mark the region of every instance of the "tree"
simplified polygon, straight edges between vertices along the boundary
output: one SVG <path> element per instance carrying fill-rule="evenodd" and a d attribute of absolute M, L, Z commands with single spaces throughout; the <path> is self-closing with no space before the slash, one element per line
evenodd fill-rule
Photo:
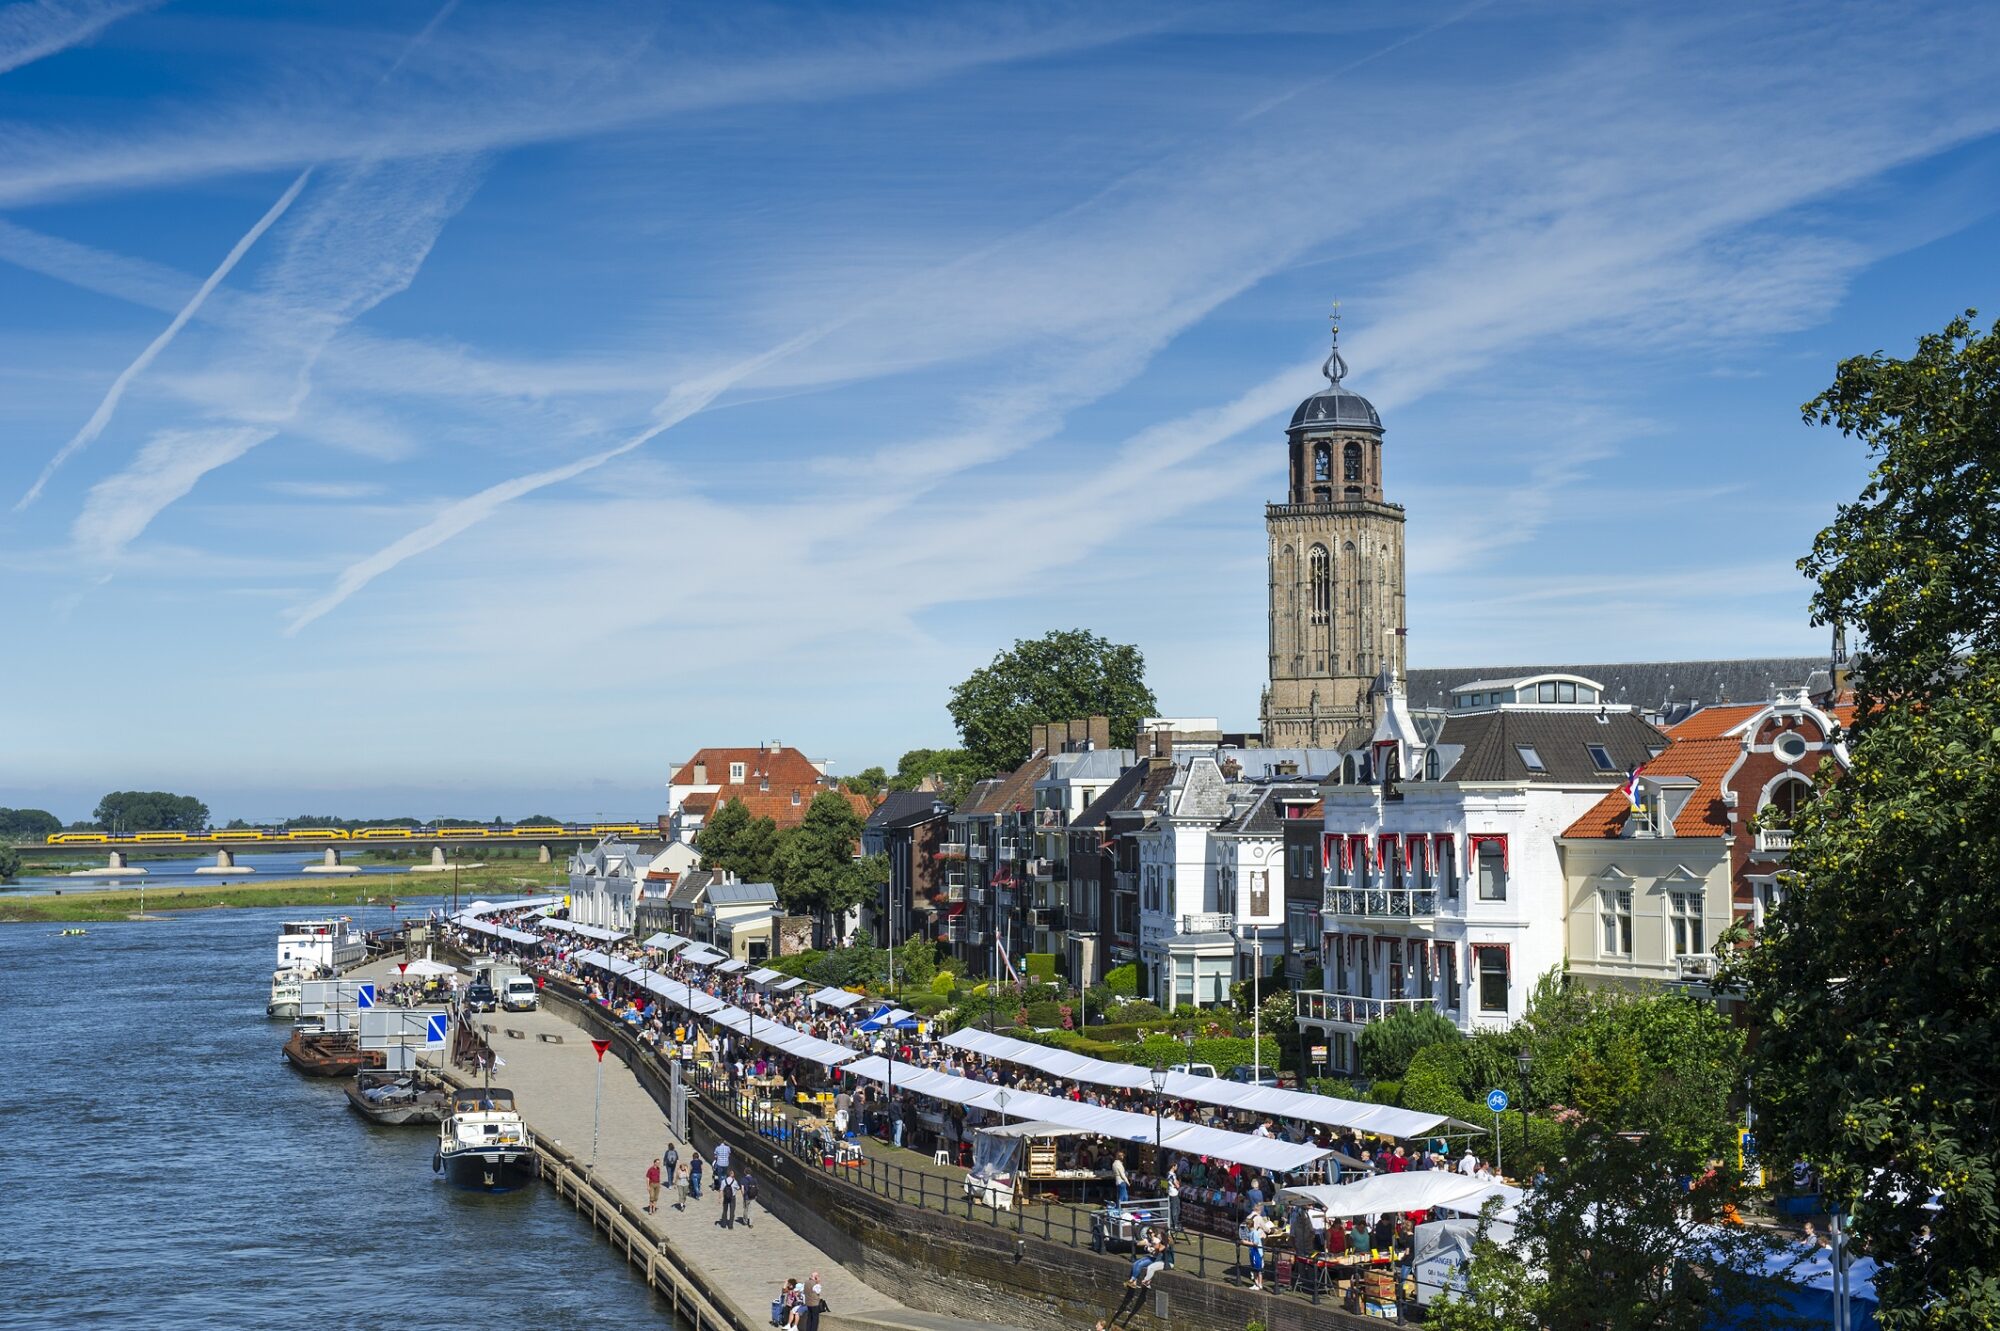
<path fill-rule="evenodd" d="M 39 809 L 16 809 L 0 808 L 0 842 L 44 842 L 49 835 L 62 831 L 61 821 L 49 812 Z"/>
<path fill-rule="evenodd" d="M 753 817 L 741 800 L 732 798 L 711 814 L 696 835 L 695 848 L 700 852 L 704 868 L 728 871 L 745 882 L 773 881 L 779 835 L 774 820 L 768 817 Z"/>
<path fill-rule="evenodd" d="M 852 793 L 868 796 L 873 796 L 889 785 L 890 778 L 883 767 L 875 765 L 839 779 L 840 785 Z"/>
<path fill-rule="evenodd" d="M 1434 1009 L 1425 1008 L 1400 1011 L 1364 1026 L 1358 1039 L 1361 1068 L 1368 1077 L 1379 1079 L 1395 1079 L 1403 1077 L 1416 1053 L 1430 1044 L 1455 1044 L 1464 1038 L 1450 1019 Z"/>
<path fill-rule="evenodd" d="M 10 846 L 0 844 L 0 883 L 11 882 L 19 873 L 22 861 L 19 852 Z"/>
<path fill-rule="evenodd" d="M 1764 1273 L 1783 1248 L 1783 1236 L 1737 1222 L 1742 1183 L 1733 1170 L 1653 1136 L 1618 1136 L 1586 1123 L 1566 1133 L 1542 1183 L 1530 1189 L 1517 1208 L 1513 1231 L 1504 1242 L 1494 1242 L 1490 1216 L 1482 1222 L 1465 1291 L 1432 1305 L 1426 1323 L 1443 1331 L 1512 1331 L 1529 1326 L 1617 1331 L 1753 1331 L 1800 1325 L 1785 1314 L 1783 1286 Z"/>
<path fill-rule="evenodd" d="M 1133 747 L 1139 721 L 1157 710 L 1157 702 L 1144 680 L 1144 658 L 1135 646 L 1112 643 L 1085 630 L 1052 631 L 1037 639 L 1022 639 L 954 688 L 948 708 L 966 749 L 990 770 L 1012 770 L 1030 754 L 1030 728 L 1038 723 L 1101 715 L 1110 717 L 1110 738 L 1115 747 Z"/>
<path fill-rule="evenodd" d="M 564 820 L 548 815 L 536 814 L 518 820 L 515 826 L 564 826 Z"/>
<path fill-rule="evenodd" d="M 208 827 L 209 811 L 206 805 L 194 797 L 162 792 L 117 791 L 109 793 L 100 800 L 92 816 L 98 825 L 106 830 L 121 833 L 155 830 L 197 832 Z"/>
<path fill-rule="evenodd" d="M 801 824 L 778 835 L 773 878 L 784 908 L 793 913 L 810 913 L 826 921 L 866 901 L 870 884 L 856 853 L 863 822 L 846 797 L 836 791 L 823 791 L 814 798 Z"/>
<path fill-rule="evenodd" d="M 954 805 L 962 802 L 974 783 L 994 773 L 996 769 L 979 761 L 963 749 L 915 749 L 905 753 L 899 761 L 896 774 L 890 778 L 889 787 L 893 790 L 917 790 L 928 780 L 941 799 Z"/>
<path fill-rule="evenodd" d="M 2000 329 L 1976 334 L 1968 316 L 1921 340 L 1908 361 L 1868 355 L 1843 362 L 1830 389 L 1803 408 L 1807 421 L 1832 425 L 1863 443 L 1877 464 L 1857 501 L 1843 506 L 1800 567 L 1819 582 L 1813 605 L 1821 618 L 1860 626 L 1867 641 L 1846 767 L 1793 817 L 1786 895 L 1732 969 L 1759 1033 L 1752 1075 L 1766 1156 L 1810 1159 L 1832 1197 L 1852 1204 L 1856 1235 L 1886 1266 L 1878 1275 L 1879 1323 L 1887 1329 L 1992 1327 L 2000 1315 L 2000 1023 L 1991 998 L 2000 975 L 2000 934 L 1989 887 L 2000 873 L 2000 504 Z"/>

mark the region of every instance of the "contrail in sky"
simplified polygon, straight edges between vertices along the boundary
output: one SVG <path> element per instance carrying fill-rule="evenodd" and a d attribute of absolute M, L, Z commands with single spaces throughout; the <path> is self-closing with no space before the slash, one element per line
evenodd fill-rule
<path fill-rule="evenodd" d="M 32 0 L 0 9 L 0 74 L 58 53 L 92 37 L 121 18 L 159 4 L 163 0 L 129 0 L 125 3 L 101 4 L 75 3 L 71 0 Z"/>
<path fill-rule="evenodd" d="M 314 172 L 309 166 L 235 245 L 163 331 L 117 377 L 88 421 L 49 461 L 28 491 L 14 506 L 17 513 L 37 499 L 56 471 L 71 457 L 94 441 L 109 423 L 129 385 L 155 360 L 256 242 L 292 205 Z"/>

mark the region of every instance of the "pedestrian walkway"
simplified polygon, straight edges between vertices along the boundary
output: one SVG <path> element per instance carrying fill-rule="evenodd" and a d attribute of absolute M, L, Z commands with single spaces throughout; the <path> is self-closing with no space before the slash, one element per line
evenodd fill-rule
<path fill-rule="evenodd" d="M 762 1324 L 785 1279 L 820 1272 L 829 1314 L 823 1325 L 890 1328 L 900 1331 L 1010 1331 L 1000 1324 L 951 1317 L 909 1308 L 860 1280 L 758 1205 L 751 1205 L 750 1226 L 720 1227 L 721 1197 L 712 1187 L 713 1168 L 704 1167 L 703 1194 L 682 1212 L 672 1210 L 673 1188 L 663 1187 L 659 1213 L 645 1216 L 646 1170 L 672 1144 L 689 1160 L 690 1145 L 671 1136 L 664 1113 L 614 1051 L 604 1058 L 594 1174 L 600 1186 L 618 1195 L 632 1214 L 686 1263 L 702 1272 L 716 1298 L 729 1301 L 755 1324 Z M 559 1144 L 583 1165 L 592 1159 L 594 1099 L 598 1066 L 588 1035 L 553 1009 L 477 1014 L 501 1063 L 492 1082 L 512 1089 L 533 1133 L 540 1139 Z"/>

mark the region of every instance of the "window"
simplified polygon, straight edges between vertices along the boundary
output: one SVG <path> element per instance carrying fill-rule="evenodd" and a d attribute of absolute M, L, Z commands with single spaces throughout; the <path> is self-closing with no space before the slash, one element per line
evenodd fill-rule
<path fill-rule="evenodd" d="M 1315 544 L 1309 552 L 1308 561 L 1311 623 L 1324 625 L 1329 620 L 1331 596 L 1330 557 L 1326 547 Z"/>
<path fill-rule="evenodd" d="M 1674 891 L 1669 894 L 1675 956 L 1701 955 L 1706 951 L 1705 945 L 1703 911 L 1704 895 L 1697 891 Z"/>
<path fill-rule="evenodd" d="M 1773 750 L 1780 759 L 1787 763 L 1794 763 L 1804 757 L 1808 750 L 1808 745 L 1803 736 L 1795 733 L 1786 733 L 1781 735 L 1774 741 Z"/>
<path fill-rule="evenodd" d="M 1544 681 L 1537 686 L 1537 700 L 1546 703 L 1557 701 L 1557 683 Z"/>
<path fill-rule="evenodd" d="M 1508 1009 L 1508 958 L 1504 947 L 1476 947 L 1479 1010 L 1484 1013 L 1505 1013 Z"/>
<path fill-rule="evenodd" d="M 1602 923 L 1602 954 L 1606 956 L 1631 957 L 1633 949 L 1632 893 L 1630 889 L 1602 889 L 1600 893 L 1600 915 Z"/>
<path fill-rule="evenodd" d="M 732 762 L 729 767 L 729 779 L 732 784 L 739 784 L 744 781 L 746 773 L 745 764 L 741 762 Z"/>
<path fill-rule="evenodd" d="M 1503 845 L 1491 840 L 1479 842 L 1476 861 L 1479 899 L 1486 901 L 1504 901 L 1506 897 L 1506 871 Z"/>
<path fill-rule="evenodd" d="M 1456 902 L 1459 894 L 1458 880 L 1455 868 L 1455 844 L 1449 837 L 1438 841 L 1435 846 L 1438 885 L 1442 888 L 1446 900 Z"/>
<path fill-rule="evenodd" d="M 1355 442 L 1349 442 L 1343 448 L 1343 480 L 1349 483 L 1362 481 L 1362 452 L 1361 445 Z"/>
<path fill-rule="evenodd" d="M 1354 757 L 1350 754 L 1343 759 L 1342 768 L 1342 784 L 1354 784 L 1356 780 L 1356 766 Z"/>
<path fill-rule="evenodd" d="M 1802 779 L 1792 778 L 1783 781 L 1772 789 L 1769 804 L 1789 826 L 1799 810 L 1811 797 L 1811 785 Z"/>
<path fill-rule="evenodd" d="M 1557 692 L 1556 701 L 1560 703 L 1573 703 L 1577 701 L 1577 691 L 1574 683 L 1566 682 L 1560 682 L 1557 686 Z"/>
<path fill-rule="evenodd" d="M 1441 762 L 1436 749 L 1427 749 L 1424 760 L 1424 780 L 1434 782 L 1441 779 Z"/>
<path fill-rule="evenodd" d="M 1599 702 L 1598 692 L 1595 688 L 1587 686 L 1578 686 L 1578 699 L 1579 703 L 1592 704 Z"/>
<path fill-rule="evenodd" d="M 1544 773 L 1547 769 L 1536 748 L 1531 745 L 1516 745 L 1517 753 L 1528 771 L 1532 773 Z"/>
<path fill-rule="evenodd" d="M 1753 927 L 1762 928 L 1771 914 L 1784 898 L 1784 889 L 1775 877 L 1752 878 L 1754 892 L 1753 909 Z"/>
<path fill-rule="evenodd" d="M 1454 1011 L 1460 1009 L 1461 1003 L 1456 948 L 1447 948 L 1441 951 L 1440 963 L 1443 974 L 1445 994 L 1447 1007 Z"/>
<path fill-rule="evenodd" d="M 1319 443 L 1314 447 L 1313 462 L 1313 477 L 1316 482 L 1331 482 L 1331 458 L 1329 446 L 1325 443 Z"/>
<path fill-rule="evenodd" d="M 1594 767 L 1601 772 L 1616 772 L 1618 769 L 1609 752 L 1607 747 L 1601 744 L 1591 743 L 1585 745 Z"/>

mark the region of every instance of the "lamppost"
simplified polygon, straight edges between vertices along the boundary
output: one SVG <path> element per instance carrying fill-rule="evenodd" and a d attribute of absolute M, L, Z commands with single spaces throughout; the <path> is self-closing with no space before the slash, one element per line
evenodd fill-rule
<path fill-rule="evenodd" d="M 1163 1066 L 1155 1065 L 1150 1071 L 1150 1081 L 1155 1094 L 1156 1151 L 1155 1166 L 1157 1167 L 1162 1141 L 1162 1109 L 1161 1102 L 1166 1081 L 1167 1073 Z"/>
<path fill-rule="evenodd" d="M 1522 1149 L 1525 1157 L 1528 1145 L 1529 1121 L 1529 1098 L 1530 1076 L 1533 1063 L 1533 1056 L 1527 1048 L 1523 1047 L 1517 1054 L 1517 1067 L 1521 1080 L 1521 1091 L 1520 1110 L 1523 1121 L 1523 1138 Z"/>

